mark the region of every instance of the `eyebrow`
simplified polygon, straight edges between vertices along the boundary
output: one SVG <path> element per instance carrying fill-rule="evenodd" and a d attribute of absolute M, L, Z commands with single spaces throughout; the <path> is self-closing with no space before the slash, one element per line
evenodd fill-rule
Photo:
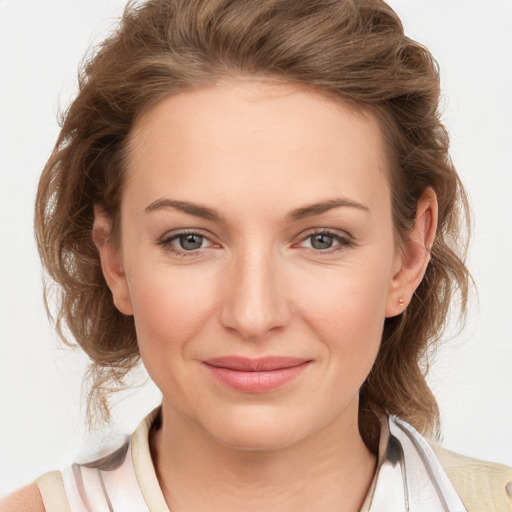
<path fill-rule="evenodd" d="M 209 220 L 220 222 L 224 221 L 224 217 L 214 209 L 191 202 L 174 200 L 167 198 L 161 198 L 153 202 L 145 208 L 144 212 L 148 213 L 165 208 L 172 208 L 188 214 L 203 218 Z M 340 207 L 346 207 L 355 208 L 364 211 L 369 211 L 369 208 L 363 204 L 351 200 L 340 198 L 334 198 L 297 208 L 289 212 L 285 217 L 285 221 L 296 221 L 324 213 L 332 209 Z"/>
<path fill-rule="evenodd" d="M 293 210 L 286 215 L 286 220 L 291 221 L 297 221 L 312 216 L 324 213 L 334 208 L 343 207 L 349 207 L 358 209 L 364 211 L 369 212 L 369 208 L 365 205 L 354 201 L 342 198 L 335 198 L 297 208 Z"/>
<path fill-rule="evenodd" d="M 185 201 L 172 200 L 167 198 L 161 198 L 153 202 L 145 208 L 144 212 L 147 213 L 164 208 L 172 208 L 191 215 L 219 222 L 224 220 L 223 216 L 221 215 L 215 210 L 208 207 Z"/>

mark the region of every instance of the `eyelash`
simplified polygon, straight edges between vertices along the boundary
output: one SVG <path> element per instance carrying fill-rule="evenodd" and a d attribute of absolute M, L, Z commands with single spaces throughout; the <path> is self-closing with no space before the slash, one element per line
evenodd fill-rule
<path fill-rule="evenodd" d="M 300 240 L 301 243 L 315 236 L 321 235 L 325 235 L 333 238 L 333 240 L 338 242 L 337 246 L 322 250 L 321 249 L 307 248 L 318 254 L 331 254 L 338 251 L 342 250 L 347 249 L 355 245 L 352 239 L 347 236 L 343 236 L 334 231 L 326 229 L 321 229 L 310 232 L 306 235 Z"/>
<path fill-rule="evenodd" d="M 208 239 L 207 235 L 204 235 L 197 231 L 189 230 L 185 230 L 174 234 L 170 236 L 166 236 L 159 241 L 157 245 L 161 246 L 164 251 L 170 252 L 179 257 L 189 257 L 198 256 L 202 254 L 202 250 L 185 251 L 187 250 L 177 250 L 172 246 L 171 242 L 178 239 L 183 236 L 192 235 L 196 235 L 204 239 Z"/>
<path fill-rule="evenodd" d="M 331 237 L 339 244 L 333 248 L 323 249 L 325 250 L 311 248 L 307 248 L 319 255 L 325 255 L 349 248 L 355 245 L 353 241 L 348 237 L 343 236 L 333 231 L 326 229 L 321 229 L 310 232 L 301 239 L 299 243 L 302 243 L 313 236 L 324 235 Z M 163 250 L 170 252 L 177 256 L 182 258 L 198 256 L 202 255 L 202 250 L 199 249 L 187 251 L 182 249 L 177 251 L 170 242 L 177 240 L 182 236 L 191 235 L 195 235 L 207 240 L 209 238 L 197 231 L 189 230 L 185 230 L 166 237 L 157 242 L 157 245 L 161 246 Z"/>

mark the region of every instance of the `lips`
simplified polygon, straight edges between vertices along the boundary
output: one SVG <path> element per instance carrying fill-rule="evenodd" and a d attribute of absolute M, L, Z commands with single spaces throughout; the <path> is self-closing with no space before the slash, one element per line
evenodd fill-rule
<path fill-rule="evenodd" d="M 205 366 L 215 378 L 225 385 L 240 391 L 255 393 L 270 391 L 280 387 L 298 377 L 312 361 L 302 358 L 275 356 L 254 359 L 238 356 L 229 356 L 209 359 L 204 362 Z"/>

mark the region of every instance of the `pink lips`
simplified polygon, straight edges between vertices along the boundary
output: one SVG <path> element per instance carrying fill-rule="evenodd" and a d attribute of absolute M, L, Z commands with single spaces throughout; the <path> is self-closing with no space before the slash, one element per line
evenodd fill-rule
<path fill-rule="evenodd" d="M 253 393 L 269 391 L 277 388 L 291 381 L 300 375 L 312 360 L 290 357 L 268 357 L 253 359 L 237 356 L 229 356 L 205 360 L 204 364 L 213 375 L 225 384 L 238 390 Z"/>

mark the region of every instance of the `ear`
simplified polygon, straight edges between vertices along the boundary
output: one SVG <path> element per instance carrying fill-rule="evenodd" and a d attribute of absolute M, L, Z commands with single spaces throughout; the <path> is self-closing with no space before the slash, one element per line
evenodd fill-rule
<path fill-rule="evenodd" d="M 438 213 L 437 197 L 432 187 L 427 187 L 422 194 L 418 201 L 415 220 L 413 227 L 407 236 L 402 249 L 397 251 L 394 264 L 393 275 L 388 292 L 386 307 L 386 317 L 393 317 L 403 312 L 410 302 L 415 291 L 424 277 L 430 258 L 430 251 L 432 247 L 437 229 Z"/>
<path fill-rule="evenodd" d="M 112 227 L 111 219 L 100 205 L 94 204 L 94 221 L 92 233 L 92 237 L 99 253 L 103 274 L 108 285 L 112 293 L 114 304 L 120 312 L 126 315 L 132 315 L 133 313 L 128 285 L 123 266 L 122 253 L 121 247 L 111 241 Z"/>

